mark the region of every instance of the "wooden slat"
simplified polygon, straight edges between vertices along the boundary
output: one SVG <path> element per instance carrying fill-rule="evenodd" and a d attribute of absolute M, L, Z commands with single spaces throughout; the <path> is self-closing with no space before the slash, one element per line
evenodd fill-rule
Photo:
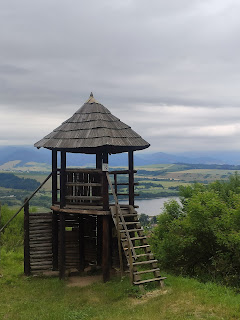
<path fill-rule="evenodd" d="M 158 277 L 160 278 L 155 278 L 146 280 L 138 281 L 134 282 L 135 285 L 139 285 L 152 282 L 165 280 L 167 278 L 165 277 Z"/>
<path fill-rule="evenodd" d="M 155 269 L 146 270 L 135 272 L 134 271 L 134 275 L 138 275 L 143 274 L 150 273 L 158 271 L 160 271 L 160 269 L 158 268 L 153 268 Z"/>
<path fill-rule="evenodd" d="M 101 196 L 66 196 L 65 198 L 68 200 L 102 200 L 103 197 Z"/>
<path fill-rule="evenodd" d="M 97 174 L 101 175 L 102 174 L 102 170 L 98 169 L 89 169 L 73 168 L 67 168 L 66 170 L 67 174 L 68 172 L 73 173 L 77 172 L 82 173 L 88 173 Z"/>
<path fill-rule="evenodd" d="M 131 172 L 128 170 L 117 170 L 113 171 L 109 171 L 109 174 L 128 174 Z M 133 170 L 134 173 L 137 173 L 137 170 Z"/>
<path fill-rule="evenodd" d="M 156 263 L 159 261 L 155 259 L 153 260 L 149 260 L 145 261 L 135 262 L 133 264 L 134 266 L 138 265 L 149 264 Z"/>
<path fill-rule="evenodd" d="M 100 183 L 92 183 L 76 182 L 69 182 L 65 184 L 68 186 L 87 186 L 96 187 L 100 187 L 103 185 Z"/>

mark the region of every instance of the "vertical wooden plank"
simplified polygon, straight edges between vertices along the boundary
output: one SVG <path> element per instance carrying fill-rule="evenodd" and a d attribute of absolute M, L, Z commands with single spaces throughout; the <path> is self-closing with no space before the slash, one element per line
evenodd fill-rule
<path fill-rule="evenodd" d="M 29 202 L 26 200 L 28 200 L 27 198 L 23 201 L 27 203 L 24 206 L 24 274 L 27 276 L 29 276 L 31 272 L 30 267 L 30 247 L 29 228 Z"/>
<path fill-rule="evenodd" d="M 118 195 L 117 192 L 118 194 L 118 190 L 117 186 L 118 188 L 117 183 L 117 175 L 115 172 L 114 177 L 114 182 L 115 194 Z"/>
<path fill-rule="evenodd" d="M 63 208 L 65 206 L 66 202 L 65 195 L 66 197 L 66 153 L 65 151 L 61 151 L 61 163 L 60 180 L 60 207 Z"/>
<path fill-rule="evenodd" d="M 110 278 L 110 253 L 109 238 L 110 232 L 109 228 L 110 224 L 109 222 L 110 218 L 109 216 L 103 216 L 103 237 L 102 260 L 102 264 L 103 278 L 103 282 L 107 282 Z"/>
<path fill-rule="evenodd" d="M 54 205 L 57 201 L 57 152 L 56 150 L 52 150 L 52 205 Z"/>
<path fill-rule="evenodd" d="M 97 265 L 100 266 L 102 265 L 102 242 L 103 238 L 102 234 L 103 229 L 102 222 L 102 216 L 97 216 Z"/>
<path fill-rule="evenodd" d="M 103 200 L 103 210 L 107 211 L 108 209 L 109 211 L 109 199 L 108 186 L 108 182 L 106 174 L 106 172 L 103 172 L 102 178 L 103 180 L 102 184 L 103 184 L 102 192 Z M 109 164 L 108 163 L 108 153 L 104 152 L 106 153 L 103 153 L 103 163 Z"/>
<path fill-rule="evenodd" d="M 57 212 L 54 212 L 53 210 L 52 221 L 52 243 L 53 261 L 53 270 L 58 270 L 58 216 Z"/>
<path fill-rule="evenodd" d="M 96 169 L 101 169 L 102 167 L 102 153 L 97 153 L 96 156 Z"/>
<path fill-rule="evenodd" d="M 60 279 L 64 279 L 65 277 L 65 214 L 63 213 L 59 213 L 60 222 L 58 223 L 60 224 L 59 229 L 59 277 Z"/>
<path fill-rule="evenodd" d="M 79 215 L 78 219 L 79 225 L 79 271 L 83 271 L 84 269 L 85 263 L 84 246 L 84 221 L 83 216 Z"/>
<path fill-rule="evenodd" d="M 129 151 L 128 153 L 128 157 L 129 175 L 129 205 L 135 206 L 134 205 L 134 166 L 133 151 Z"/>

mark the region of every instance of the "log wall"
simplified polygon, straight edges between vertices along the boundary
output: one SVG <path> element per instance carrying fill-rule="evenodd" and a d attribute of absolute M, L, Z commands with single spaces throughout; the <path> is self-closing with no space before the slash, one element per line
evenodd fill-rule
<path fill-rule="evenodd" d="M 30 270 L 32 274 L 36 273 L 40 273 L 44 271 L 52 270 L 52 212 L 47 213 L 29 213 L 29 235 L 30 257 Z"/>

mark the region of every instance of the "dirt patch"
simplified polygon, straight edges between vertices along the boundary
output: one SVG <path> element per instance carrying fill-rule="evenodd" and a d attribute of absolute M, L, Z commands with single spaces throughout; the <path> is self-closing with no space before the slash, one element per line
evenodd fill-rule
<path fill-rule="evenodd" d="M 159 289 L 160 290 L 156 290 L 145 293 L 141 298 L 137 298 L 131 299 L 133 301 L 131 301 L 133 305 L 136 305 L 144 303 L 153 298 L 157 297 L 161 295 L 165 295 L 165 294 L 169 293 L 169 290 Z"/>
<path fill-rule="evenodd" d="M 72 287 L 76 286 L 79 287 L 84 287 L 92 284 L 97 282 L 101 282 L 102 280 L 102 275 L 95 275 L 91 276 L 73 276 L 68 278 L 68 282 L 67 286 Z"/>

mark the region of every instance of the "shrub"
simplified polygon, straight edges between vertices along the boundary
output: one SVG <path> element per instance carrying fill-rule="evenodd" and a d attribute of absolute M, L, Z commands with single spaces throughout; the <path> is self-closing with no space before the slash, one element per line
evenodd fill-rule
<path fill-rule="evenodd" d="M 174 200 L 165 204 L 164 213 L 158 217 L 158 225 L 154 230 L 152 240 L 153 248 L 162 266 L 163 267 L 174 272 L 198 277 L 204 279 L 216 280 L 236 286 L 240 286 L 240 281 L 239 277 L 240 271 L 240 177 L 236 174 L 231 176 L 228 182 L 222 182 L 218 181 L 206 186 L 201 184 L 194 184 L 193 186 L 181 187 L 180 192 L 183 206 L 182 207 Z"/>

